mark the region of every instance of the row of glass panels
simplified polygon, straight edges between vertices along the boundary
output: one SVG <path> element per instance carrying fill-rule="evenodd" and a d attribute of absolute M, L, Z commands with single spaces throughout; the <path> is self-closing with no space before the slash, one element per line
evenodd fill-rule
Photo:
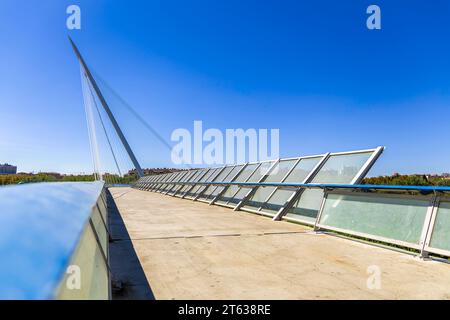
<path fill-rule="evenodd" d="M 332 230 L 405 246 L 429 252 L 450 256 L 450 200 L 424 196 L 398 195 L 375 193 L 370 194 L 344 191 L 333 191 L 327 193 L 317 224 L 319 228 Z"/>
<path fill-rule="evenodd" d="M 141 189 L 154 191 L 185 198 L 193 199 L 271 216 L 286 214 L 284 219 L 291 219 L 313 224 L 317 216 L 323 197 L 323 191 L 318 189 L 298 190 L 289 190 L 272 187 L 258 187 L 252 188 L 236 186 L 196 185 L 181 184 L 185 182 L 242 182 L 303 183 L 334 183 L 351 184 L 359 182 L 384 148 L 379 147 L 375 149 L 292 158 L 214 168 L 195 169 L 172 173 L 143 177 L 137 182 L 136 187 Z"/>

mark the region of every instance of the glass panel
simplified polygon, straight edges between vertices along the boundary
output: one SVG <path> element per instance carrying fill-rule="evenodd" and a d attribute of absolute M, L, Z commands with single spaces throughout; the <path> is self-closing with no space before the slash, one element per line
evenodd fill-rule
<path fill-rule="evenodd" d="M 200 179 L 196 180 L 198 182 L 205 182 L 208 177 L 216 170 L 214 169 L 205 169 L 207 170 L 202 170 L 202 174 L 200 175 Z M 188 191 L 185 196 L 190 197 L 192 197 L 201 186 L 199 185 L 197 185 L 192 188 L 188 189 L 189 193 Z"/>
<path fill-rule="evenodd" d="M 100 197 L 97 203 L 98 203 L 99 209 L 104 221 L 106 222 L 108 221 L 108 217 L 107 215 L 108 211 L 106 205 L 105 206 L 105 201 L 103 197 Z M 106 199 L 106 196 L 105 197 Z"/>
<path fill-rule="evenodd" d="M 288 176 L 283 182 L 288 183 L 303 183 L 306 178 L 310 173 L 316 166 L 323 157 L 315 157 L 311 158 L 303 159 L 299 162 Z M 271 196 L 268 202 L 262 205 L 262 210 L 268 213 L 275 214 L 284 206 L 286 202 L 294 192 L 292 191 L 279 189 Z"/>
<path fill-rule="evenodd" d="M 89 223 L 86 226 L 80 241 L 70 262 L 69 265 L 78 266 L 81 271 L 81 281 L 80 290 L 70 290 L 67 285 L 69 279 L 70 273 L 64 273 L 64 276 L 57 290 L 56 299 L 60 300 L 64 300 L 68 299 L 73 300 L 107 300 L 109 297 L 109 285 L 108 270 L 106 264 L 95 237 L 94 232 Z"/>
<path fill-rule="evenodd" d="M 175 172 L 170 178 L 169 182 L 177 182 L 180 176 L 181 174 L 182 176 L 182 172 Z M 171 183 L 167 183 L 159 190 L 162 192 L 163 192 L 170 188 L 170 187 L 174 185 Z"/>
<path fill-rule="evenodd" d="M 164 182 L 169 181 L 171 176 L 172 176 L 172 173 L 168 173 L 166 174 L 165 174 L 163 178 L 160 181 Z M 159 184 L 155 189 L 159 190 L 166 186 L 168 184 Z"/>
<path fill-rule="evenodd" d="M 226 181 L 227 178 L 234 175 L 232 172 L 235 172 L 232 170 L 237 168 L 234 166 L 230 166 L 223 169 L 223 170 L 215 180 L 214 178 L 214 182 L 221 182 Z M 219 187 L 215 186 L 209 186 L 204 192 L 200 198 L 203 199 L 211 199 L 212 197 L 212 193 Z"/>
<path fill-rule="evenodd" d="M 194 174 L 195 175 L 197 171 L 195 170 L 189 170 L 186 175 L 183 176 L 180 180 L 180 182 L 185 182 L 192 178 Z M 177 192 L 177 191 L 183 187 L 183 185 L 181 184 L 176 184 L 173 189 L 169 192 L 169 194 L 173 194 Z"/>
<path fill-rule="evenodd" d="M 260 164 L 250 164 L 246 166 L 236 178 L 233 182 L 245 182 L 252 174 L 259 165 Z M 234 195 L 239 189 L 239 187 L 234 185 L 227 187 L 227 189 L 217 202 L 222 203 L 227 203 Z M 224 187 L 220 187 L 221 189 L 226 188 Z"/>
<path fill-rule="evenodd" d="M 268 172 L 268 171 L 272 166 L 275 161 L 271 161 L 267 162 L 263 162 L 258 168 L 246 181 L 247 182 L 259 182 Z M 238 204 L 246 195 L 252 188 L 241 187 L 237 187 L 238 191 L 233 198 L 229 200 L 229 204 L 230 203 Z"/>
<path fill-rule="evenodd" d="M 148 188 L 151 189 L 152 189 L 156 186 L 157 186 L 156 182 L 158 182 L 161 178 L 163 176 L 159 175 L 153 180 L 155 181 L 152 181 L 152 185 L 151 183 Z"/>
<path fill-rule="evenodd" d="M 282 182 L 284 178 L 289 171 L 292 167 L 298 161 L 294 159 L 295 160 L 282 160 L 276 165 L 275 165 L 273 169 L 266 178 L 264 182 L 274 183 L 278 183 Z M 257 209 L 262 206 L 265 201 L 275 189 L 275 187 L 259 187 L 249 200 L 247 202 L 244 208 Z"/>
<path fill-rule="evenodd" d="M 170 173 L 166 175 L 162 181 L 171 181 L 171 180 L 175 174 L 174 173 Z M 160 186 L 156 188 L 159 190 L 165 189 L 164 188 L 168 185 L 166 184 L 162 184 L 160 185 L 158 185 Z"/>
<path fill-rule="evenodd" d="M 200 170 L 196 169 L 194 170 L 193 170 L 191 174 L 185 179 L 184 178 L 182 182 L 192 182 L 199 174 Z M 187 185 L 183 184 L 179 185 L 178 184 L 177 188 L 173 189 L 176 191 L 175 194 L 179 194 L 181 191 L 181 194 L 185 190 Z"/>
<path fill-rule="evenodd" d="M 154 182 L 157 182 L 161 177 L 160 175 L 156 175 L 150 184 L 147 185 L 147 189 L 150 188 L 152 188 L 154 186 Z"/>
<path fill-rule="evenodd" d="M 239 165 L 239 166 L 234 167 L 232 171 L 229 174 L 224 180 L 223 182 L 231 182 L 236 175 L 240 173 L 238 172 L 242 169 L 243 165 Z M 214 189 L 210 196 L 211 200 L 212 199 L 215 197 L 227 187 L 223 187 L 219 186 L 218 187 Z"/>
<path fill-rule="evenodd" d="M 184 170 L 177 176 L 173 182 L 182 182 L 183 180 L 183 179 L 187 178 L 187 176 L 191 173 L 187 170 Z M 167 187 L 165 191 L 168 191 L 172 189 L 177 185 L 173 183 Z"/>
<path fill-rule="evenodd" d="M 145 186 L 148 187 L 153 183 L 153 182 L 157 180 L 158 176 L 154 175 L 156 176 L 152 176 L 154 177 L 149 181 L 148 180 L 149 183 Z"/>
<path fill-rule="evenodd" d="M 162 181 L 165 176 L 165 174 L 160 174 L 154 182 L 158 182 Z M 153 183 L 152 189 L 160 187 L 159 186 L 159 184 L 155 183 L 154 185 Z"/>
<path fill-rule="evenodd" d="M 215 168 L 217 169 L 213 169 L 200 180 L 203 182 L 211 182 L 217 176 L 218 172 L 222 170 L 222 168 Z M 200 186 L 196 186 L 192 191 L 190 191 L 191 196 L 194 197 L 198 195 L 200 193 L 208 187 L 203 185 L 198 185 Z"/>
<path fill-rule="evenodd" d="M 370 196 L 359 194 L 349 195 L 329 194 L 326 201 L 322 215 L 320 219 L 320 224 L 328 226 L 385 238 L 392 239 L 414 244 L 419 244 L 422 231 L 429 204 L 429 199 L 414 199 L 410 197 L 395 197 L 383 196 L 382 194 Z"/>
<path fill-rule="evenodd" d="M 373 151 L 368 152 L 336 155 L 331 155 L 320 170 L 311 181 L 311 183 L 333 183 L 350 184 L 356 176 L 360 170 L 365 164 L 373 153 Z M 323 197 L 323 191 L 319 189 L 308 189 L 303 191 L 300 197 L 289 211 L 287 215 L 288 217 L 299 218 L 308 222 L 314 222 L 320 208 Z"/>
<path fill-rule="evenodd" d="M 199 169 L 195 172 L 197 173 L 187 182 L 196 182 L 201 178 L 205 171 L 204 169 Z M 184 186 L 183 186 L 181 190 L 180 188 L 179 195 L 185 194 L 184 193 L 187 191 L 193 186 L 189 184 Z"/>
<path fill-rule="evenodd" d="M 147 188 L 155 178 L 155 176 L 151 175 L 153 176 L 147 176 L 139 180 L 138 187 L 143 188 Z"/>
<path fill-rule="evenodd" d="M 182 172 L 181 170 L 172 182 L 179 182 L 181 179 L 187 172 L 186 170 L 182 170 Z"/>
<path fill-rule="evenodd" d="M 438 209 L 436 218 L 434 226 L 431 237 L 430 246 L 438 249 L 450 251 L 450 202 L 441 202 Z"/>
<path fill-rule="evenodd" d="M 107 251 L 109 237 L 108 236 L 106 228 L 99 211 L 97 207 L 98 206 L 94 207 L 93 212 L 91 217 L 93 225 L 94 225 L 94 229 L 98 237 L 104 254 L 107 256 L 108 250 Z"/>
<path fill-rule="evenodd" d="M 172 181 L 173 182 L 179 181 L 178 180 L 179 178 L 182 173 L 178 172 L 175 172 L 177 173 L 174 173 L 172 177 L 171 177 L 169 181 L 171 183 L 168 183 L 163 186 L 159 189 L 160 192 L 164 192 L 164 191 L 168 190 L 173 187 Z"/>

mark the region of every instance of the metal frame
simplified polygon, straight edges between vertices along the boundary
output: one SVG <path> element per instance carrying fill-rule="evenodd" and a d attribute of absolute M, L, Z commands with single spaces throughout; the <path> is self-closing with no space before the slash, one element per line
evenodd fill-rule
<path fill-rule="evenodd" d="M 165 188 L 165 190 L 160 193 L 162 193 L 166 195 L 176 186 L 175 182 L 177 183 L 181 181 L 187 176 L 188 176 L 190 172 L 189 170 L 184 170 L 186 171 L 181 171 L 181 172 L 177 178 L 177 181 L 174 181 Z"/>
<path fill-rule="evenodd" d="M 165 186 L 158 191 L 163 194 L 166 194 L 168 190 L 170 190 L 174 185 L 174 183 L 179 181 L 182 176 L 187 172 L 183 171 L 177 171 L 171 180 L 171 181 L 166 184 L 165 185 Z"/>
<path fill-rule="evenodd" d="M 199 179 L 194 182 L 202 182 L 202 179 L 205 177 L 207 177 L 208 173 L 216 169 L 208 168 L 205 169 L 200 169 L 199 171 L 200 173 L 198 178 Z M 188 187 L 184 194 L 180 197 L 183 199 L 198 185 L 192 184 L 194 185 L 188 186 Z"/>
<path fill-rule="evenodd" d="M 159 192 L 166 194 L 167 190 L 169 190 L 173 185 L 174 187 L 174 182 L 179 182 L 181 178 L 185 175 L 186 172 L 184 171 L 178 171 L 174 177 L 171 181 L 171 182 L 166 185 L 164 189 Z"/>
<path fill-rule="evenodd" d="M 155 175 L 155 177 L 148 182 L 145 187 L 146 190 L 150 190 L 154 184 L 154 182 L 158 181 L 161 177 L 159 175 Z"/>
<path fill-rule="evenodd" d="M 176 174 L 177 173 L 172 172 L 167 174 L 165 179 L 164 180 L 165 183 L 163 184 L 161 184 L 155 188 L 155 192 L 157 192 L 159 193 L 166 188 L 169 183 L 175 178 Z"/>
<path fill-rule="evenodd" d="M 305 189 L 298 189 L 298 190 L 294 192 L 286 202 L 285 204 L 277 213 L 273 218 L 274 221 L 278 221 L 282 219 L 288 212 L 294 204 L 295 202 L 301 195 Z M 311 181 L 314 177 L 320 170 L 329 158 L 331 154 L 329 153 L 325 153 L 322 158 L 305 178 L 302 183 L 307 183 Z M 308 221 L 302 221 L 304 220 L 298 218 L 299 222 L 306 223 L 311 223 Z"/>
<path fill-rule="evenodd" d="M 209 203 L 209 205 L 211 205 L 215 204 L 217 200 L 221 197 L 223 193 L 225 193 L 229 186 L 224 186 L 223 189 L 218 192 L 215 196 Z M 239 175 L 243 172 L 248 165 L 248 163 L 241 165 L 241 166 L 230 180 L 229 182 L 235 182 L 235 181 Z M 230 173 L 231 174 L 234 170 L 236 168 L 240 166 L 235 166 Z M 213 192 L 219 188 L 218 186 Z"/>
<path fill-rule="evenodd" d="M 207 180 L 210 179 L 209 183 L 215 181 L 219 176 L 225 169 L 227 167 L 222 167 L 221 168 L 217 168 L 213 169 L 216 170 L 214 174 L 214 171 L 211 175 Z M 199 186 L 194 197 L 193 196 L 192 200 L 195 201 L 206 191 L 209 186 Z"/>
<path fill-rule="evenodd" d="M 227 200 L 226 206 L 234 209 L 234 208 L 238 205 L 233 202 L 232 202 L 243 189 L 247 187 L 244 186 L 236 186 L 237 188 L 236 190 L 231 197 Z M 253 163 L 248 165 L 256 165 L 255 169 L 253 170 L 244 182 L 254 182 L 250 180 L 257 171 L 262 169 L 261 168 L 263 163 Z M 249 188 L 253 188 L 255 187 L 251 187 Z M 243 170 L 242 174 L 244 172 Z M 221 199 L 217 200 L 220 201 L 220 200 Z"/>
<path fill-rule="evenodd" d="M 203 174 L 204 169 L 197 169 L 193 172 L 195 172 L 192 176 L 189 181 L 185 181 L 188 182 L 198 182 L 198 181 Z M 184 184 L 180 189 L 175 192 L 174 196 L 182 198 L 185 193 L 185 192 L 192 186 L 188 184 Z"/>
<path fill-rule="evenodd" d="M 258 214 L 269 216 L 273 218 L 276 214 L 271 213 L 263 210 L 264 207 L 278 190 L 283 190 L 279 187 L 274 187 L 274 190 L 268 195 L 264 201 L 261 206 L 255 209 L 250 208 L 246 208 L 245 205 L 240 208 L 240 210 Z M 285 161 L 294 161 L 293 165 L 283 177 L 280 182 L 281 183 L 285 182 L 302 160 L 312 159 L 315 158 L 323 158 L 323 153 L 322 155 L 304 156 L 306 157 L 290 158 L 280 159 L 278 163 Z M 312 171 L 316 168 L 317 164 L 312 170 Z M 322 159 L 319 159 L 319 163 Z"/>
<path fill-rule="evenodd" d="M 219 189 L 219 186 L 213 185 L 207 185 L 206 187 L 196 199 L 193 200 L 198 201 L 209 203 L 212 199 L 208 199 L 210 195 L 213 199 L 214 199 L 216 195 L 212 195 L 218 187 Z M 223 166 L 221 173 L 212 181 L 210 182 L 223 182 L 231 175 L 233 171 L 239 165 L 231 165 L 227 166 Z M 216 181 L 219 177 L 227 168 L 230 168 L 229 172 L 226 173 L 224 177 L 222 177 L 220 181 Z M 205 192 L 211 188 L 211 192 L 207 193 Z M 203 199 L 202 195 L 203 196 L 206 195 Z"/>
<path fill-rule="evenodd" d="M 234 208 L 233 210 L 236 211 L 240 210 L 240 209 L 248 200 L 257 191 L 259 187 L 257 186 L 252 188 L 251 188 L 238 203 Z M 280 163 L 280 159 L 276 159 L 278 160 L 272 160 L 273 162 L 272 164 L 267 170 L 261 177 L 258 182 L 259 183 L 264 182 L 270 174 L 276 165 Z M 239 189 L 242 190 L 242 189 L 243 188 Z"/>
<path fill-rule="evenodd" d="M 450 257 L 450 250 L 448 250 L 432 247 L 430 244 L 434 231 L 436 220 L 439 213 L 439 210 L 441 203 L 450 203 L 450 198 L 446 197 L 442 197 L 436 196 L 433 211 L 429 223 L 426 236 L 422 250 L 422 255 L 425 256 L 429 253 L 434 253 L 439 255 L 448 256 Z"/>
<path fill-rule="evenodd" d="M 195 175 L 196 172 L 197 171 L 192 169 L 187 171 L 186 175 L 183 176 L 178 183 L 174 184 L 173 188 L 172 188 L 165 194 L 168 194 L 172 196 L 176 196 L 174 195 L 184 186 L 181 183 L 189 181 L 192 176 Z"/>
<path fill-rule="evenodd" d="M 269 163 L 273 162 L 270 166 L 258 180 L 255 184 L 258 184 L 264 181 L 264 179 L 270 172 L 274 166 L 274 165 L 280 161 L 280 159 L 277 159 L 273 160 L 264 160 L 266 161 L 248 163 L 248 165 L 255 165 L 256 163 L 257 167 L 251 173 L 245 181 L 246 182 L 254 182 L 250 180 L 257 171 L 257 170 L 261 170 L 261 168 L 265 163 Z M 238 186 L 238 188 L 231 198 L 227 201 L 227 205 L 225 206 L 232 208 L 236 211 L 239 210 L 240 204 L 245 198 L 247 195 L 246 193 L 243 198 L 235 205 L 233 205 L 229 204 L 231 200 L 235 198 L 236 197 L 238 193 L 242 191 L 242 189 L 250 188 L 249 193 L 253 190 L 258 188 L 258 186 L 254 185 L 256 186 L 248 186 L 250 187 L 242 186 Z"/>
<path fill-rule="evenodd" d="M 334 153 L 294 158 L 288 158 L 211 168 L 194 169 L 166 174 L 153 175 L 141 178 L 134 186 L 140 189 L 151 190 L 183 198 L 214 204 L 270 217 L 276 220 L 279 213 L 286 213 L 290 207 L 306 189 L 323 189 L 324 195 L 315 222 L 281 215 L 281 219 L 294 222 L 299 222 L 313 226 L 315 231 L 324 230 L 338 232 L 414 249 L 420 251 L 421 256 L 424 257 L 431 253 L 450 257 L 450 251 L 431 247 L 430 242 L 432 238 L 440 204 L 450 202 L 450 198 L 437 196 L 437 192 L 450 192 L 450 187 L 374 185 L 362 185 L 358 184 L 381 154 L 384 147 L 372 149 Z M 354 195 L 418 199 L 425 200 L 429 202 L 420 237 L 418 244 L 331 226 L 319 223 L 329 194 Z M 311 183 L 316 176 L 332 156 L 349 155 L 367 152 L 373 152 L 349 184 L 329 183 Z M 286 181 L 301 161 L 317 157 L 321 157 L 301 183 L 286 183 Z M 276 215 L 264 211 L 264 205 L 270 202 L 277 190 L 289 190 L 293 193 Z M 245 207 L 257 190 L 264 187 L 274 187 L 260 207 L 254 209 Z M 275 167 L 285 161 L 293 161 L 292 165 L 283 176 L 280 182 L 265 182 Z M 217 202 L 231 186 L 237 186 L 237 190 L 232 194 L 231 199 L 244 189 L 250 189 L 236 206 L 230 205 L 230 199 L 225 203 Z M 368 192 L 360 193 L 354 190 L 365 191 L 381 190 L 390 191 L 417 191 L 429 193 L 434 192 L 434 195 L 412 195 L 385 193 L 381 194 Z M 263 175 L 255 182 L 249 181 L 256 171 L 261 169 L 262 163 L 273 162 Z M 257 164 L 242 183 L 236 181 L 249 165 Z M 225 170 L 229 170 L 226 174 L 221 177 Z M 193 195 L 187 195 L 194 190 Z M 215 194 L 216 190 L 221 190 Z"/>
<path fill-rule="evenodd" d="M 172 174 L 170 173 L 165 173 L 163 179 L 162 177 L 162 181 L 165 183 L 156 185 L 155 184 L 154 191 L 157 192 L 166 185 L 166 183 L 170 181 L 171 179 Z"/>
<path fill-rule="evenodd" d="M 149 190 L 155 191 L 162 185 L 157 183 L 156 183 L 151 186 Z M 165 173 L 161 175 L 160 178 L 155 181 L 156 182 L 160 182 L 164 181 L 167 175 L 167 173 Z"/>
<path fill-rule="evenodd" d="M 161 180 L 162 178 L 163 180 L 163 174 L 159 175 L 156 175 L 155 179 L 150 182 L 152 183 L 149 183 L 146 190 L 149 191 L 151 191 L 156 185 L 155 183 Z"/>
<path fill-rule="evenodd" d="M 237 189 L 228 200 L 224 201 L 223 199 L 222 201 L 222 196 L 233 186 L 231 185 L 226 187 L 226 191 L 221 192 L 221 196 L 217 198 L 214 202 L 214 204 L 230 208 L 234 208 L 236 206 L 234 205 L 230 205 L 230 199 L 233 199 L 236 195 L 241 189 L 241 187 L 237 186 Z M 255 162 L 251 162 L 253 163 L 247 163 L 247 165 L 241 170 L 239 175 L 237 175 L 234 179 L 234 181 L 240 177 L 248 167 L 255 165 L 255 169 L 251 171 L 247 178 L 245 178 L 243 182 L 248 182 L 248 181 L 255 172 L 259 169 L 262 164 L 262 161 L 261 163 Z M 221 201 L 223 202 L 218 202 Z"/>
<path fill-rule="evenodd" d="M 380 146 L 376 148 L 375 148 L 373 153 L 366 162 L 357 174 L 350 184 L 357 184 L 362 181 L 363 177 L 364 178 L 375 162 L 380 156 L 381 155 L 385 148 L 381 146 Z M 371 151 L 369 150 L 365 150 L 358 152 L 359 153 L 363 153 Z M 357 154 L 358 153 L 356 151 L 355 154 Z"/>
<path fill-rule="evenodd" d="M 215 168 L 210 168 L 205 174 L 199 181 L 199 183 L 208 182 L 212 182 L 224 168 L 220 167 L 213 167 Z M 184 197 L 185 198 L 193 200 L 197 197 L 197 195 L 202 188 L 205 189 L 206 186 L 205 186 L 201 184 L 196 184 L 198 185 L 195 185 L 188 191 Z"/>
<path fill-rule="evenodd" d="M 311 172 L 311 176 L 306 178 L 304 183 L 312 182 L 317 175 L 326 164 L 332 157 L 339 156 L 362 154 L 364 153 L 373 152 L 349 184 L 355 184 L 361 181 L 379 157 L 384 150 L 384 147 L 380 146 L 373 149 L 368 149 L 344 152 L 328 153 L 324 156 L 324 158 L 318 165 L 316 169 Z M 298 222 L 310 225 L 314 225 L 311 220 L 303 219 L 300 217 L 288 217 L 286 216 L 291 208 L 292 208 L 296 201 L 300 199 L 305 189 L 299 189 L 290 199 L 285 207 L 281 209 L 273 219 L 274 220 L 286 220 L 294 222 Z"/>

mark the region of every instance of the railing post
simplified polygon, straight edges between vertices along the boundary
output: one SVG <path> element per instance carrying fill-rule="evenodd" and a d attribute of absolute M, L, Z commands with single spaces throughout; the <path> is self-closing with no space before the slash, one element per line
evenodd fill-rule
<path fill-rule="evenodd" d="M 440 199 L 436 194 L 431 201 L 427 211 L 424 223 L 422 230 L 420 241 L 421 248 L 419 256 L 422 260 L 428 257 L 428 253 L 425 248 L 428 246 L 433 230 L 438 208 L 439 206 Z"/>
<path fill-rule="evenodd" d="M 328 197 L 328 189 L 326 188 L 324 188 L 324 196 L 322 200 L 321 206 L 315 221 L 313 231 L 315 232 L 319 231 L 319 227 L 317 226 L 319 225 L 322 214 L 322 212 L 323 212 L 327 197 Z"/>

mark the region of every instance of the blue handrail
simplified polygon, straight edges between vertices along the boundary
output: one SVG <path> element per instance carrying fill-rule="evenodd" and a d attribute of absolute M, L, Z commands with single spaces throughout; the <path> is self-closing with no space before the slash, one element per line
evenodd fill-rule
<path fill-rule="evenodd" d="M 250 182 L 179 182 L 162 181 L 151 183 L 154 184 L 163 184 L 186 185 L 202 185 L 223 186 L 227 186 L 256 187 L 274 187 L 290 189 L 308 188 L 323 189 L 348 189 L 371 190 L 390 190 L 436 192 L 450 192 L 450 186 L 421 186 L 399 185 L 384 185 L 362 184 L 335 184 L 295 183 Z"/>

